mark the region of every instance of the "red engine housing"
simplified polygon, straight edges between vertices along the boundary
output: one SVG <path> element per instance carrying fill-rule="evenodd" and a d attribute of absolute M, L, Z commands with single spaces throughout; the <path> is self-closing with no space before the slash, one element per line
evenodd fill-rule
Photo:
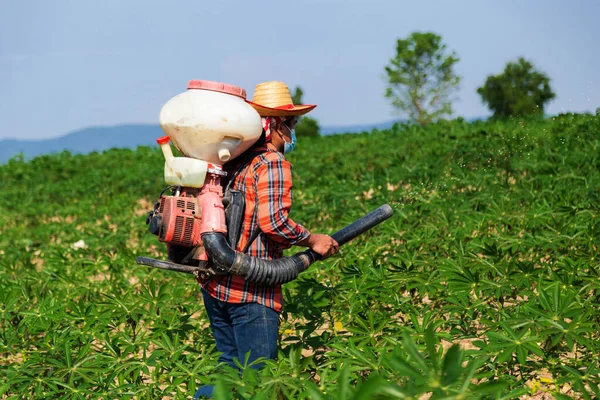
<path fill-rule="evenodd" d="M 159 241 L 175 245 L 190 247 L 194 247 L 201 246 L 201 225 L 202 221 L 197 197 L 189 197 L 184 194 L 181 196 L 165 196 L 161 197 L 158 211 L 158 215 L 161 219 L 161 227 L 158 235 Z"/>
<path fill-rule="evenodd" d="M 194 259 L 204 261 L 208 260 L 206 253 L 202 245 L 201 235 L 208 232 L 227 233 L 226 219 L 222 200 L 223 192 L 220 183 L 220 176 L 225 175 L 220 166 L 210 165 L 204 184 L 201 188 L 194 188 L 178 186 L 171 196 L 162 196 L 147 217 L 150 232 L 158 236 L 159 241 L 165 243 L 169 246 L 181 247 L 190 249 L 189 255 Z"/>

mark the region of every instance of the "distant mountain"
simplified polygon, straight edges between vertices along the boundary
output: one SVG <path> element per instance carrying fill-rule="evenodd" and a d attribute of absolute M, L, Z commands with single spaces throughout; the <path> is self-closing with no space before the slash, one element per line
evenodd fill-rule
<path fill-rule="evenodd" d="M 0 163 L 5 163 L 11 158 L 22 152 L 26 160 L 41 155 L 54 153 L 67 150 L 73 153 L 88 153 L 94 151 L 101 151 L 116 147 L 123 148 L 135 148 L 142 145 L 156 145 L 156 139 L 164 134 L 160 125 L 124 125 L 105 127 L 93 127 L 82 129 L 54 139 L 36 140 L 23 140 L 9 139 L 0 141 Z"/>
<path fill-rule="evenodd" d="M 0 141 L 0 163 L 5 163 L 11 158 L 22 153 L 27 160 L 40 155 L 55 153 L 67 150 L 75 154 L 79 153 L 83 154 L 95 151 L 101 151 L 116 147 L 121 148 L 135 148 L 139 146 L 155 146 L 157 138 L 165 134 L 159 125 L 143 125 L 125 125 L 101 127 L 93 127 L 82 129 L 54 139 L 28 140 L 7 139 Z M 385 129 L 391 127 L 394 121 L 385 123 L 365 125 L 323 127 L 321 131 L 324 136 L 338 133 L 353 133 L 378 129 Z"/>
<path fill-rule="evenodd" d="M 26 160 L 42 155 L 60 152 L 66 150 L 74 154 L 83 154 L 95 151 L 107 150 L 111 148 L 135 148 L 139 146 L 155 146 L 157 138 L 165 134 L 159 125 L 130 124 L 126 125 L 87 128 L 70 133 L 58 138 L 39 140 L 24 140 L 10 139 L 0 140 L 0 164 L 6 163 L 9 159 L 22 153 Z M 383 130 L 391 128 L 396 121 L 388 121 L 384 123 L 343 126 L 321 127 L 321 135 L 327 135 L 345 133 L 358 133 L 375 129 Z"/>
<path fill-rule="evenodd" d="M 346 133 L 358 133 L 366 131 L 371 131 L 374 129 L 382 130 L 386 129 L 390 129 L 396 122 L 400 123 L 405 121 L 389 121 L 375 124 L 350 125 L 348 126 L 337 126 L 321 127 L 320 131 L 321 135 L 326 135 Z"/>

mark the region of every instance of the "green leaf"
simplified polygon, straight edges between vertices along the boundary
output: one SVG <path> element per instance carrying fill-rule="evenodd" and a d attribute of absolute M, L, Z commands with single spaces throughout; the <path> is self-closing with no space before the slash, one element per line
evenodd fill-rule
<path fill-rule="evenodd" d="M 418 379 L 423 376 L 422 372 L 414 367 L 406 361 L 398 356 L 394 356 L 389 359 L 388 364 L 397 374 L 399 376 L 410 377 L 414 379 Z"/>
<path fill-rule="evenodd" d="M 313 400 L 326 400 L 326 397 L 322 394 L 317 386 L 314 382 L 308 380 L 307 385 L 307 389 L 306 391 L 302 393 L 302 397 L 305 398 L 309 398 Z"/>
<path fill-rule="evenodd" d="M 231 389 L 230 385 L 226 384 L 225 381 L 222 376 L 219 376 L 216 381 L 215 385 L 214 386 L 213 396 L 215 400 L 228 400 L 232 398 L 231 395 Z"/>
<path fill-rule="evenodd" d="M 442 382 L 443 386 L 448 386 L 454 384 L 458 379 L 463 371 L 462 363 L 463 359 L 464 353 L 458 344 L 453 344 L 447 352 L 445 356 L 443 361 L 442 374 Z"/>
<path fill-rule="evenodd" d="M 439 365 L 435 348 L 436 344 L 435 335 L 435 329 L 432 323 L 427 326 L 425 334 L 425 340 L 428 353 L 431 360 L 433 364 L 433 368 L 437 370 L 439 367 Z"/>
<path fill-rule="evenodd" d="M 476 385 L 471 391 L 473 394 L 477 394 L 481 396 L 485 396 L 487 395 L 500 393 L 508 387 L 507 383 L 503 381 L 491 381 L 480 384 Z"/>
<path fill-rule="evenodd" d="M 372 399 L 374 395 L 381 392 L 384 388 L 387 382 L 378 374 L 373 374 L 369 376 L 367 381 L 358 385 L 356 393 L 354 395 L 353 400 L 368 400 Z"/>
<path fill-rule="evenodd" d="M 338 376 L 338 381 L 336 395 L 340 398 L 349 398 L 349 369 L 347 365 L 344 365 L 341 370 Z"/>
<path fill-rule="evenodd" d="M 570 396 L 568 396 L 559 392 L 555 392 L 551 395 L 553 395 L 554 399 L 559 400 L 572 400 L 572 397 Z"/>
<path fill-rule="evenodd" d="M 527 362 L 527 352 L 524 346 L 517 346 L 516 348 L 517 358 L 518 362 L 523 366 L 525 366 Z"/>
<path fill-rule="evenodd" d="M 428 366 L 424 358 L 417 348 L 412 338 L 407 333 L 403 333 L 403 341 L 402 341 L 404 348 L 411 357 L 413 361 L 417 363 L 419 367 L 426 371 L 428 370 Z"/>

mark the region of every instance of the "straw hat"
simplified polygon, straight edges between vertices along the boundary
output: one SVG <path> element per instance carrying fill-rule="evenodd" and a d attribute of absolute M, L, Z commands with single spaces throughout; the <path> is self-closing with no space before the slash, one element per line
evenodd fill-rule
<path fill-rule="evenodd" d="M 257 85 L 254 92 L 252 101 L 247 101 L 262 117 L 279 116 L 277 117 L 292 116 L 298 116 L 306 114 L 316 107 L 316 105 L 294 105 L 292 99 L 289 89 L 285 83 L 278 81 L 262 82 Z"/>

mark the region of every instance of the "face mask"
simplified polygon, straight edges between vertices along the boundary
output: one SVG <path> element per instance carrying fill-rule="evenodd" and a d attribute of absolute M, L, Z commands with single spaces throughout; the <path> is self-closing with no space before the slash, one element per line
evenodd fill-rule
<path fill-rule="evenodd" d="M 291 142 L 287 142 L 284 138 L 284 145 L 283 154 L 287 154 L 293 151 L 296 145 L 296 140 L 295 129 L 290 129 L 284 122 L 284 124 L 289 131 L 291 135 Z"/>

